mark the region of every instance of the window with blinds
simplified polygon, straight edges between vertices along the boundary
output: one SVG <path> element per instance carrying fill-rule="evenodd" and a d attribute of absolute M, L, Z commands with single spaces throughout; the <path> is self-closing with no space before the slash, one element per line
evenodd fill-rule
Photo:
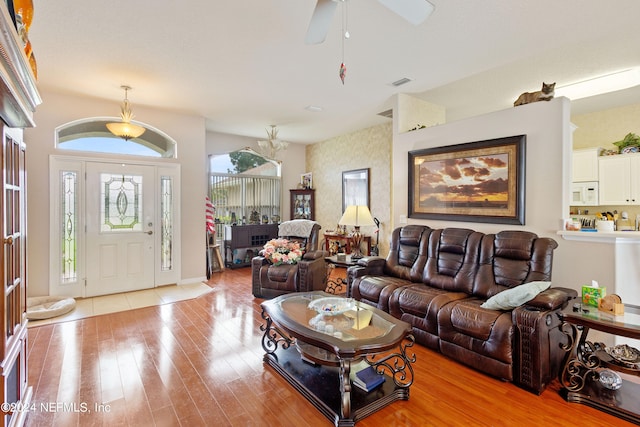
<path fill-rule="evenodd" d="M 218 156 L 210 156 L 209 196 L 215 210 L 216 224 L 251 224 L 280 222 L 281 188 L 280 163 L 260 156 L 248 150 L 241 150 L 226 155 Z"/>

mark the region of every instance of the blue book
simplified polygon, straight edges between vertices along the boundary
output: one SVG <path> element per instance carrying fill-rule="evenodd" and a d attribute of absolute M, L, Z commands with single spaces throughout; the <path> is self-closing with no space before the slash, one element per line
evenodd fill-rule
<path fill-rule="evenodd" d="M 369 392 L 383 383 L 384 383 L 385 379 L 384 375 L 378 374 L 373 366 L 370 366 L 362 370 L 358 371 L 353 379 L 353 383 L 358 387 L 367 392 Z"/>

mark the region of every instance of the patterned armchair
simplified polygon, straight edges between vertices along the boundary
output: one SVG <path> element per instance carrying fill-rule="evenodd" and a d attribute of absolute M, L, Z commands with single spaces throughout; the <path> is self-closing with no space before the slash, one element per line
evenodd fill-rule
<path fill-rule="evenodd" d="M 303 258 L 295 265 L 284 264 L 276 266 L 269 264 L 263 256 L 257 256 L 252 259 L 252 292 L 255 298 L 271 298 L 288 293 L 297 292 L 305 292 L 326 289 L 327 270 L 325 258 L 329 254 L 322 250 L 318 250 L 320 237 L 319 233 L 321 226 L 314 221 L 306 220 L 293 220 L 284 222 L 279 227 L 279 237 L 299 242 L 304 250 Z"/>

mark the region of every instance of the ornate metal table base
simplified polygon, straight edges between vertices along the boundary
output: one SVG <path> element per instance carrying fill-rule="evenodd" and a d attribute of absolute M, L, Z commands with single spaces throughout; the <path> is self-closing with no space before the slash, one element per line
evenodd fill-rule
<path fill-rule="evenodd" d="M 636 424 L 640 424 L 640 385 L 629 381 L 624 381 L 623 386 L 617 390 L 610 390 L 602 386 L 599 382 L 599 372 L 602 368 L 601 356 L 604 351 L 603 345 L 586 340 L 589 328 L 584 325 L 578 339 L 579 327 L 566 321 L 562 325 L 562 330 L 568 338 L 568 344 L 562 348 L 567 352 L 564 365 L 559 377 L 561 384 L 564 388 L 561 392 L 566 401 L 585 404 Z"/>
<path fill-rule="evenodd" d="M 326 292 L 329 293 L 338 295 L 341 294 L 346 294 L 348 289 L 347 285 L 347 281 L 344 279 L 339 278 L 335 279 L 327 279 L 327 283 Z"/>
<path fill-rule="evenodd" d="M 325 291 L 328 293 L 337 295 L 338 294 L 346 294 L 348 290 L 348 283 L 346 279 L 340 278 L 330 278 L 335 269 L 335 264 L 328 264 L 327 267 L 326 279 L 327 285 Z"/>
<path fill-rule="evenodd" d="M 294 345 L 296 341 L 278 328 L 263 310 L 262 316 L 267 322 L 259 327 L 264 331 L 262 346 L 265 351 L 264 362 L 271 366 L 330 420 L 337 426 L 354 426 L 356 422 L 397 400 L 408 400 L 410 387 L 413 382 L 414 375 L 412 365 L 415 360 L 415 355 L 411 349 L 415 341 L 413 335 L 408 335 L 395 351 L 379 354 L 368 355 L 361 359 L 339 359 L 334 355 L 319 348 L 327 356 L 325 361 L 314 357 L 312 362 L 318 362 L 323 364 L 313 364 L 304 361 Z M 386 381 L 379 387 L 368 393 L 352 386 L 350 379 L 351 365 L 364 359 L 369 365 L 374 366 L 377 372 L 386 374 Z M 336 388 L 340 390 L 340 394 L 335 393 Z"/>

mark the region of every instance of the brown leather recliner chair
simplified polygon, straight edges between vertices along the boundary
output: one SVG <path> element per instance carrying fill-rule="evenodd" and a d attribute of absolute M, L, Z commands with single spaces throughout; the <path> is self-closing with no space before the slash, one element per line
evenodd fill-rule
<path fill-rule="evenodd" d="M 294 292 L 304 292 L 320 290 L 325 290 L 327 282 L 327 266 L 324 258 L 329 254 L 319 249 L 320 233 L 321 226 L 316 222 L 307 220 L 294 220 L 283 222 L 279 228 L 279 237 L 299 242 L 304 250 L 303 258 L 296 264 L 271 265 L 263 256 L 257 256 L 252 259 L 252 292 L 255 298 L 271 298 L 281 295 Z"/>

